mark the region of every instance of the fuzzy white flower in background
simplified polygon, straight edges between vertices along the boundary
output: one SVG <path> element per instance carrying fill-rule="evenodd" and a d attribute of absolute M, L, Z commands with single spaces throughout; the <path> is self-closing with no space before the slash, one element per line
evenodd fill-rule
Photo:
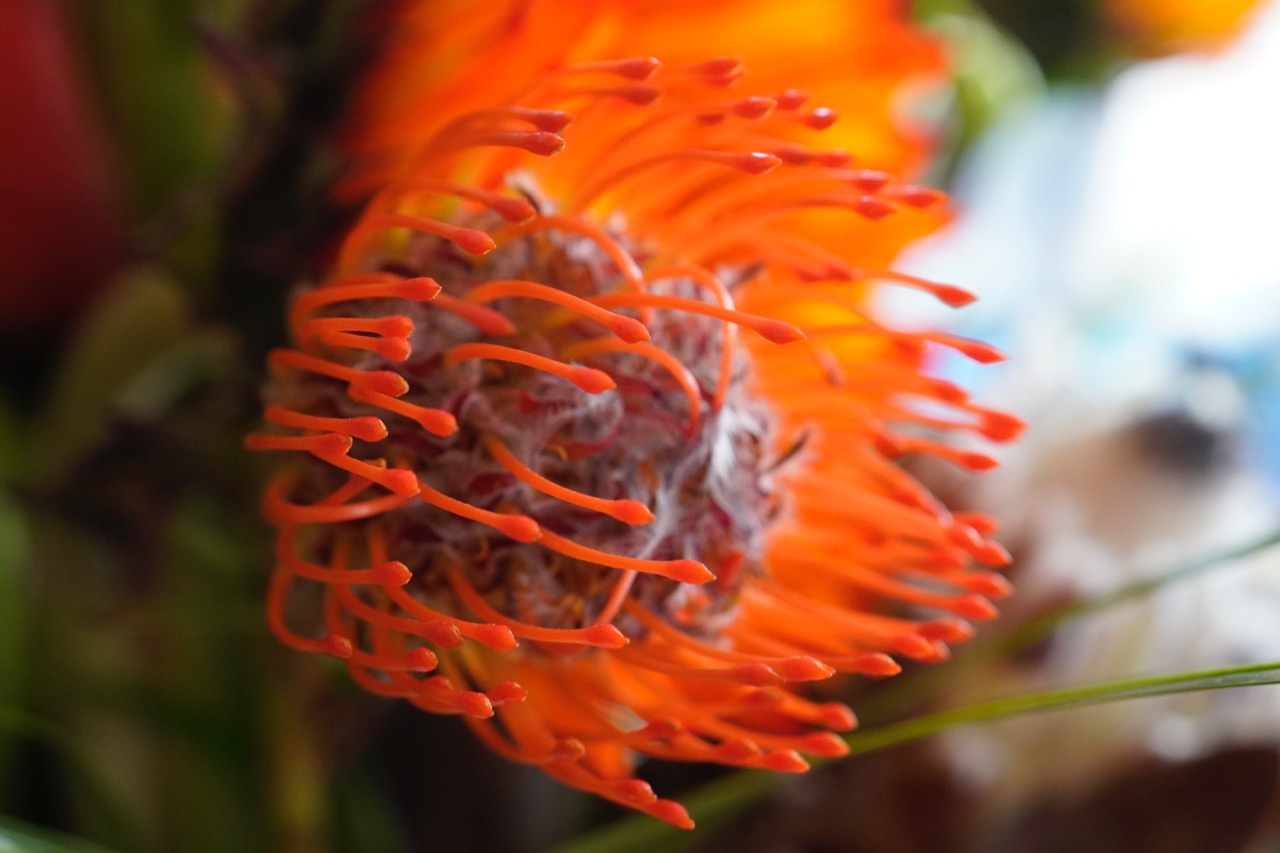
<path fill-rule="evenodd" d="M 1122 72 L 1100 95 L 1058 90 L 995 129 L 970 157 L 959 182 L 961 216 L 952 230 L 915 252 L 907 266 L 921 275 L 981 283 L 985 299 L 964 313 L 962 332 L 998 342 L 1013 357 L 999 388 L 983 390 L 1029 420 L 1028 435 L 978 497 L 1005 520 L 1005 539 L 1018 555 L 1018 608 L 1025 615 L 1070 598 L 1095 596 L 1165 568 L 1254 540 L 1280 525 L 1280 241 L 1275 206 L 1280 191 L 1280 114 L 1280 6 L 1272 5 L 1233 49 L 1217 57 L 1184 57 L 1143 64 Z M 1280 554 L 1272 550 L 1162 589 L 1147 598 L 1061 628 L 1047 647 L 1009 673 L 1010 692 L 1280 658 Z M 1130 703 L 1023 720 L 954 735 L 949 742 L 963 765 L 1014 797 L 1089 781 L 1125 754 L 1188 758 L 1236 742 L 1280 743 L 1280 688 L 1258 688 Z M 969 385 L 979 384 L 962 364 L 942 364 Z"/>

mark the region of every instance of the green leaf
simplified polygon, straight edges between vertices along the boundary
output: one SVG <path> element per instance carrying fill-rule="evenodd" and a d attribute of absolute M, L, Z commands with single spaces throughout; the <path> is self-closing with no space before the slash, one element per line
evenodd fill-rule
<path fill-rule="evenodd" d="M 158 214 L 179 194 L 210 173 L 231 129 L 198 44 L 195 19 L 205 4 L 198 0 L 118 0 L 106 4 L 97 0 L 75 0 L 70 5 L 76 27 L 82 32 L 92 75 L 116 149 L 124 163 L 139 219 L 146 220 Z"/>
<path fill-rule="evenodd" d="M 5 816 L 0 816 L 0 853 L 107 853 L 107 849 L 82 839 L 57 833 L 34 827 Z"/>
<path fill-rule="evenodd" d="M 69 346 L 57 373 L 40 434 L 40 457 L 34 461 L 36 478 L 41 479 L 63 472 L 104 437 L 111 419 L 127 401 L 129 408 L 147 410 L 145 395 L 149 390 L 170 392 L 162 379 L 148 376 L 161 356 L 189 341 L 191 323 L 190 310 L 181 291 L 161 270 L 140 267 L 123 274 Z"/>
<path fill-rule="evenodd" d="M 141 849 L 137 829 L 128 819 L 122 804 L 106 778 L 90 759 L 89 753 L 79 738 L 69 730 L 46 719 L 18 708 L 0 706 L 0 735 L 12 735 L 29 739 L 43 744 L 66 763 L 72 778 L 87 797 L 100 823 L 103 833 L 121 848 L 131 850 Z M 47 849 L 88 851 L 102 851 L 99 847 L 80 847 L 31 848 L 19 847 L 15 849 L 41 851 Z M 7 818 L 0 817 L 0 830 L 7 827 Z M 0 845 L 0 853 L 5 853 L 4 848 Z M 0 832 L 0 843 L 5 836 Z"/>
<path fill-rule="evenodd" d="M 29 553 L 29 542 L 25 519 L 4 489 L 0 486 L 0 707 L 20 704 L 25 679 L 28 625 L 25 615 L 29 597 L 26 584 Z M 11 744 L 0 738 L 0 791 L 6 791 L 15 781 L 10 774 Z"/>

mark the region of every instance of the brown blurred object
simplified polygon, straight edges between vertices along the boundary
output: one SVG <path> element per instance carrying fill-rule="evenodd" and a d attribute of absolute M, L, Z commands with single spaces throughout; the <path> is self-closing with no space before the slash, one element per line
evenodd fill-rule
<path fill-rule="evenodd" d="M 998 853 L 1063 853 L 1086 850 L 1096 853 L 1228 853 L 1261 849 L 1259 834 L 1272 834 L 1276 810 L 1277 754 L 1269 748 L 1228 749 L 1191 762 L 1148 761 L 1117 773 L 1081 797 L 1041 802 L 1025 810 L 998 841 L 985 848 Z"/>
<path fill-rule="evenodd" d="M 80 72 L 59 5 L 51 0 L 0 0 L 0 143 L 0 333 L 31 335 L 65 326 L 100 287 L 121 258 L 124 229 L 119 181 L 89 93 Z"/>

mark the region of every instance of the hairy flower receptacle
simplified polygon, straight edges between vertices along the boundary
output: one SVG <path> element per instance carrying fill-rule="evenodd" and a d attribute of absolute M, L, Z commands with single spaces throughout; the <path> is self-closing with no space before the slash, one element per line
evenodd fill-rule
<path fill-rule="evenodd" d="M 427 140 L 404 174 L 377 191 L 339 250 L 331 277 L 296 295 L 289 318 L 295 346 L 272 353 L 267 432 L 248 438 L 249 447 L 293 454 L 266 492 L 266 516 L 278 528 L 277 565 L 267 600 L 271 626 L 288 646 L 338 657 L 363 687 L 435 712 L 462 714 L 490 747 L 579 787 L 685 827 L 689 816 L 632 776 L 637 755 L 793 771 L 807 768 L 803 755 L 838 756 L 854 716 L 844 705 L 811 703 L 788 687 L 845 671 L 883 677 L 899 670 L 894 656 L 934 662 L 972 631 L 964 620 L 991 618 L 1003 580 L 969 564 L 1005 561 L 983 516 L 952 516 L 888 457 L 918 451 L 982 469 L 988 457 L 950 447 L 937 434 L 967 429 L 1001 441 L 1017 433 L 1016 422 L 919 373 L 920 353 L 940 344 L 988 361 L 995 352 L 959 338 L 888 330 L 867 316 L 857 290 L 866 277 L 907 284 L 957 302 L 963 291 L 888 272 L 872 273 L 796 228 L 825 210 L 868 223 L 937 202 L 937 196 L 895 183 L 887 172 L 849 167 L 847 154 L 800 146 L 796 134 L 822 132 L 837 120 L 797 91 L 726 98 L 744 65 L 728 58 L 665 72 L 649 57 L 562 67 L 513 102 L 460 113 Z"/>

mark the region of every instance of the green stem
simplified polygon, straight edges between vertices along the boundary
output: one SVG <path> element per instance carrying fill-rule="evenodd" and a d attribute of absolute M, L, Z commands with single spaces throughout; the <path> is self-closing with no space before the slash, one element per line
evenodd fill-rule
<path fill-rule="evenodd" d="M 1280 530 L 1276 530 L 1260 538 L 1228 551 L 1193 560 L 1153 576 L 1133 581 L 1105 594 L 1093 598 L 1068 603 L 1029 620 L 1000 635 L 993 645 L 997 651 L 1008 653 L 1023 649 L 1045 638 L 1064 622 L 1134 600 L 1173 583 L 1191 578 L 1280 544 Z"/>
<path fill-rule="evenodd" d="M 70 778 L 80 786 L 93 813 L 98 819 L 104 842 L 115 849 L 124 851 L 144 849 L 138 829 L 129 819 L 124 805 L 115 795 L 110 781 L 94 764 L 87 751 L 81 744 L 74 733 L 64 727 L 20 708 L 0 707 L 0 733 L 6 732 L 44 745 L 62 760 L 70 772 Z"/>
<path fill-rule="evenodd" d="M 279 691 L 279 700 L 270 703 L 267 710 L 272 766 L 272 849 L 287 853 L 324 853 L 328 848 L 328 809 L 327 774 L 321 764 L 316 746 L 316 733 L 308 721 L 312 718 L 301 707 L 299 691 Z"/>

